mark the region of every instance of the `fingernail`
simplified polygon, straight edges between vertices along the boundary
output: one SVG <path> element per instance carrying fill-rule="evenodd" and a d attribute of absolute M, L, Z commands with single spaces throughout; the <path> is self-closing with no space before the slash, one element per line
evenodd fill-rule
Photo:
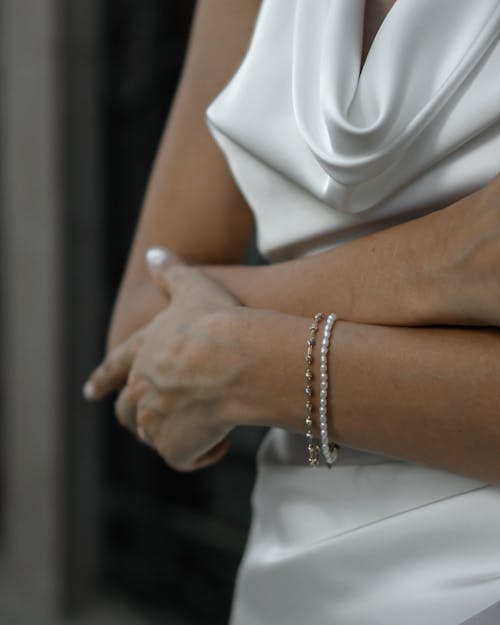
<path fill-rule="evenodd" d="M 82 391 L 83 397 L 87 400 L 91 400 L 95 399 L 96 396 L 95 391 L 95 387 L 92 381 L 88 380 L 85 384 Z"/>
<path fill-rule="evenodd" d="M 148 264 L 154 267 L 161 266 L 167 260 L 169 256 L 169 252 L 165 248 L 159 247 L 152 247 L 147 250 L 146 255 L 146 260 Z"/>

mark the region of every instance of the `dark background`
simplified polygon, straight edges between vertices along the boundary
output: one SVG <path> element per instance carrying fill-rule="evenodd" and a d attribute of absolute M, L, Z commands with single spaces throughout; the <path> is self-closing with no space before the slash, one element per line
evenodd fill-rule
<path fill-rule="evenodd" d="M 250 522 L 250 494 L 255 475 L 255 453 L 264 431 L 250 428 L 233 432 L 231 453 L 220 463 L 199 473 L 178 474 L 115 423 L 112 399 L 98 405 L 82 401 L 81 384 L 103 354 L 106 330 L 142 201 L 145 186 L 183 62 L 194 4 L 193 0 L 38 0 L 1 0 L 0 5 L 0 195 L 2 275 L 0 298 L 1 355 L 0 623 L 7 625 L 114 624 L 224 625 L 228 618 L 234 581 Z M 252 243 L 247 254 L 247 263 L 263 263 Z"/>
<path fill-rule="evenodd" d="M 110 418 L 106 428 L 106 447 L 109 451 L 106 468 L 104 580 L 140 604 L 142 611 L 159 615 L 174 613 L 194 623 L 224 623 L 227 619 L 234 577 L 245 539 L 250 514 L 249 494 L 253 480 L 254 453 L 260 432 L 240 433 L 232 438 L 233 451 L 223 462 L 201 473 L 182 475 L 169 470 L 162 461 L 124 432 Z M 185 50 L 194 2 L 167 2 L 160 0 L 106 0 L 104 93 L 106 140 L 104 164 L 108 173 L 106 193 L 109 260 L 109 292 L 113 295 L 120 278 L 151 163 L 176 85 Z"/>

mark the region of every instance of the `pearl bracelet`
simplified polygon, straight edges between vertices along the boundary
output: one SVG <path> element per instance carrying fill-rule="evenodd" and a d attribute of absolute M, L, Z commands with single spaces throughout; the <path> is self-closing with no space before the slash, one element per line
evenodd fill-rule
<path fill-rule="evenodd" d="M 313 374 L 311 366 L 313 359 L 312 355 L 313 347 L 316 342 L 315 335 L 318 329 L 320 321 L 324 318 L 324 314 L 320 312 L 315 315 L 314 320 L 309 329 L 310 333 L 307 342 L 306 367 L 306 374 L 305 372 L 306 382 L 305 390 L 306 396 L 306 408 L 307 412 L 306 421 L 306 435 L 308 455 L 308 460 L 309 466 L 314 467 L 319 466 L 319 455 L 320 449 L 319 445 L 315 443 L 312 428 L 313 423 L 312 416 L 313 405 L 311 399 L 313 392 L 312 382 Z"/>
<path fill-rule="evenodd" d="M 320 398 L 319 419 L 321 442 L 321 448 L 328 467 L 331 468 L 338 456 L 338 446 L 334 443 L 330 444 L 328 435 L 327 414 L 328 388 L 328 353 L 332 329 L 336 319 L 336 314 L 329 314 L 325 323 L 320 353 Z"/>

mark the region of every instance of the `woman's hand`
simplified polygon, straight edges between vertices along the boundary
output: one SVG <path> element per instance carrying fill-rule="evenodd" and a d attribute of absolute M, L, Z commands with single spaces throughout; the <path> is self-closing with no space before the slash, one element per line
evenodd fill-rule
<path fill-rule="evenodd" d="M 158 249 L 155 254 L 149 254 L 151 273 L 156 285 L 169 294 L 170 304 L 147 325 L 111 351 L 88 379 L 86 397 L 98 400 L 113 390 L 122 389 L 115 406 L 119 422 L 154 447 L 170 466 L 178 470 L 193 470 L 214 463 L 224 455 L 228 447 L 226 436 L 237 425 L 258 425 L 283 427 L 299 432 L 303 431 L 304 372 L 303 355 L 310 319 L 266 310 L 256 310 L 241 306 L 233 296 L 195 267 L 185 265 L 173 256 L 167 261 Z"/>
<path fill-rule="evenodd" d="M 155 280 L 169 293 L 171 302 L 152 322 L 109 353 L 102 364 L 93 372 L 87 385 L 96 399 L 124 385 L 114 407 L 118 418 L 123 425 L 149 442 L 172 467 L 181 470 L 195 469 L 214 462 L 224 455 L 228 447 L 225 437 L 232 428 L 228 401 L 233 381 L 239 370 L 238 357 L 233 355 L 235 346 L 220 326 L 217 313 L 239 304 L 234 297 L 195 268 L 171 259 L 166 265 L 157 249 L 156 256 Z"/>

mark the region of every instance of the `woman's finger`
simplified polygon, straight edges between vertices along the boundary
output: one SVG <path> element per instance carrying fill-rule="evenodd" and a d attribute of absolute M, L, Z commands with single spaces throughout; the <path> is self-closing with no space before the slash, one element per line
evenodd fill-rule
<path fill-rule="evenodd" d="M 120 388 L 125 384 L 136 353 L 140 339 L 140 333 L 135 333 L 126 341 L 122 343 L 109 352 L 103 361 L 91 374 L 84 386 L 83 391 L 84 397 L 89 400 L 93 400 L 100 399 L 111 392 Z"/>
<path fill-rule="evenodd" d="M 206 275 L 200 268 L 186 263 L 179 257 L 162 247 L 149 248 L 146 258 L 151 276 L 158 288 L 178 303 L 188 302 L 191 304 L 197 300 L 203 305 L 213 307 L 224 307 L 241 303 L 222 285 Z"/>
<path fill-rule="evenodd" d="M 133 434 L 137 435 L 137 422 L 136 418 L 137 408 L 136 400 L 132 395 L 129 387 L 126 385 L 120 393 L 115 403 L 115 415 L 120 424 L 127 429 Z"/>
<path fill-rule="evenodd" d="M 142 441 L 152 447 L 156 447 L 155 440 L 160 430 L 164 416 L 157 411 L 151 409 L 145 401 L 140 401 L 137 407 L 137 434 Z"/>
<path fill-rule="evenodd" d="M 148 249 L 146 253 L 146 259 L 150 276 L 156 285 L 165 295 L 170 296 L 170 294 L 167 285 L 163 279 L 163 273 L 166 268 L 178 264 L 184 264 L 183 260 L 164 247 L 156 246 Z"/>

